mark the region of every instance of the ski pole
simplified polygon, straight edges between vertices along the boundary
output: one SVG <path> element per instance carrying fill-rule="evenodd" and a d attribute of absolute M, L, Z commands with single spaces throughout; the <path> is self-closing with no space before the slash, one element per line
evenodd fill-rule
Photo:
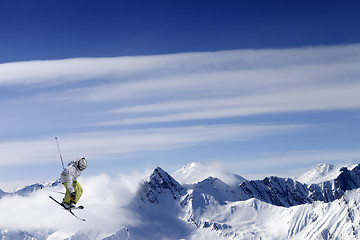
<path fill-rule="evenodd" d="M 57 144 L 58 150 L 60 157 L 63 169 L 65 169 L 64 165 L 63 160 L 59 146 L 57 137 L 55 137 L 56 142 Z"/>
<path fill-rule="evenodd" d="M 47 188 L 41 187 L 41 189 L 48 191 L 57 193 L 61 194 L 66 195 L 66 193 L 54 190 L 52 190 Z"/>

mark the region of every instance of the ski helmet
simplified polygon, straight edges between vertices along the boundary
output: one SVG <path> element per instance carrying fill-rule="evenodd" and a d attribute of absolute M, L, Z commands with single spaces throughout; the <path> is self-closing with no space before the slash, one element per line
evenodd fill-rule
<path fill-rule="evenodd" d="M 86 157 L 81 157 L 83 158 L 79 158 L 77 162 L 77 168 L 81 171 L 85 170 L 86 169 L 88 164 L 85 158 Z"/>

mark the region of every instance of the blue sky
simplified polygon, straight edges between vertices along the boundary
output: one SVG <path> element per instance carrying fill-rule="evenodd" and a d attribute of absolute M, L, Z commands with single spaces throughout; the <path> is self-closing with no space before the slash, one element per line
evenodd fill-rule
<path fill-rule="evenodd" d="M 4 189 L 12 182 L 46 181 L 56 178 L 62 170 L 54 137 L 58 137 L 64 160 L 69 161 L 80 155 L 86 156 L 89 162 L 88 175 L 125 173 L 150 169 L 159 166 L 170 172 L 174 171 L 191 162 L 222 162 L 234 172 L 250 179 L 270 175 L 291 176 L 324 162 L 336 164 L 358 163 L 360 159 L 360 110 L 360 32 L 358 28 L 360 21 L 360 3 L 355 1 L 271 1 L 192 1 L 17 1 L 0 1 L 0 110 L 0 189 Z"/>

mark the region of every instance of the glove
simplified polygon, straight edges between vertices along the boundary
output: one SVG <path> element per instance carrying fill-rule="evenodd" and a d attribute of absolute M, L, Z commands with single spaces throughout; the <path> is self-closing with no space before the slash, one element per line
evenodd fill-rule
<path fill-rule="evenodd" d="M 74 193 L 73 191 L 70 195 L 71 199 L 74 201 L 75 201 L 76 195 L 75 191 Z"/>

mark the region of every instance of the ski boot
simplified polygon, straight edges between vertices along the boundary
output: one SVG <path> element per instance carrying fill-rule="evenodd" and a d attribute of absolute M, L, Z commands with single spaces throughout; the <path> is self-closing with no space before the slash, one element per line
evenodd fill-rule
<path fill-rule="evenodd" d="M 75 202 L 74 201 L 70 201 L 70 203 L 63 202 L 61 205 L 67 210 L 71 209 L 75 207 Z"/>

